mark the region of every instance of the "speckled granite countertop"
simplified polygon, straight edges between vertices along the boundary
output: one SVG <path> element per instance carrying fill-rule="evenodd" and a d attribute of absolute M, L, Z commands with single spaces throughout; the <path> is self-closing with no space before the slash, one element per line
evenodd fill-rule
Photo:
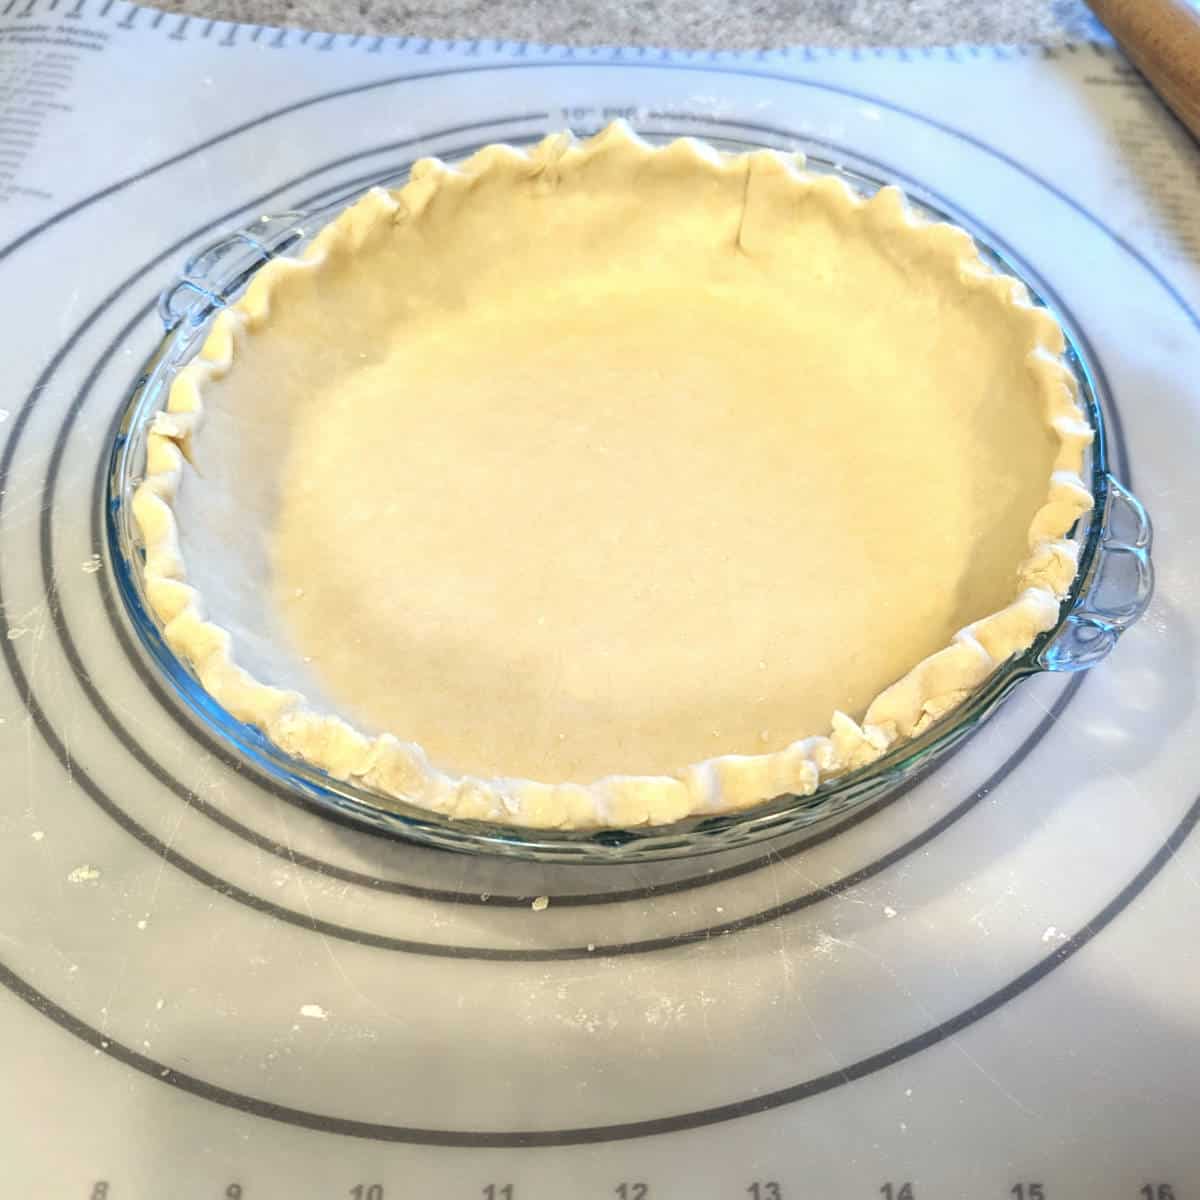
<path fill-rule="evenodd" d="M 606 0 L 590 5 L 555 0 L 311 0 L 149 0 L 170 11 L 254 24 L 296 26 L 327 31 L 448 38 L 498 38 L 581 45 L 609 44 L 718 49 L 754 48 L 801 44 L 833 46 L 1036 42 L 1055 45 L 1094 37 L 1099 28 L 1081 0 L 738 0 Z"/>

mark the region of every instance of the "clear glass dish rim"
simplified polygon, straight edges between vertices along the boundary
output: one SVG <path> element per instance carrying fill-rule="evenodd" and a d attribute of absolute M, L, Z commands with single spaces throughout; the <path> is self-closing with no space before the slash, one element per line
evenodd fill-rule
<path fill-rule="evenodd" d="M 1105 530 L 1109 477 L 1104 420 L 1098 386 L 1071 329 L 1059 314 L 1068 346 L 1063 356 L 1077 383 L 1080 405 L 1095 434 L 1087 468 L 1094 503 L 1073 531 L 1081 545 L 1079 569 L 1054 627 L 996 670 L 968 699 L 916 738 L 905 741 L 868 766 L 827 781 L 810 796 L 785 795 L 752 808 L 717 815 L 692 817 L 672 825 L 576 830 L 545 830 L 453 818 L 379 794 L 332 776 L 278 749 L 259 730 L 236 719 L 209 696 L 191 669 L 167 645 L 145 596 L 140 539 L 128 502 L 144 464 L 144 435 L 176 372 L 198 348 L 213 308 L 201 323 L 184 322 L 161 341 L 126 398 L 110 453 L 103 512 L 111 569 L 127 615 L 141 645 L 195 721 L 259 775 L 284 788 L 307 806 L 368 830 L 461 852 L 501 854 L 542 862 L 625 863 L 678 858 L 737 848 L 807 828 L 883 795 L 937 763 L 981 725 L 1020 681 L 1048 669 L 1042 658 L 1093 583 Z M 921 197 L 906 193 L 910 205 L 921 217 L 958 224 L 970 231 L 989 266 L 1024 283 L 1035 303 L 1050 308 L 1028 273 L 962 216 L 951 215 Z M 295 216 L 305 225 L 305 237 L 283 251 L 292 255 L 353 200 L 375 186 L 397 186 L 407 175 L 407 168 L 350 191 L 317 210 Z M 807 158 L 807 170 L 839 177 L 861 194 L 869 194 L 888 182 L 843 162 L 832 162 L 815 153 Z M 706 143 L 735 151 L 761 148 L 760 144 L 707 136 Z"/>

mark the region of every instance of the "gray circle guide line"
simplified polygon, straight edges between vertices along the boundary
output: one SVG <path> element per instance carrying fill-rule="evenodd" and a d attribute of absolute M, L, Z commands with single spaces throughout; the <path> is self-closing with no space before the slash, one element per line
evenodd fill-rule
<path fill-rule="evenodd" d="M 280 855 L 299 865 L 304 865 L 359 885 L 457 902 L 482 903 L 476 896 L 441 892 L 437 889 L 416 888 L 412 885 L 383 880 L 330 866 L 308 856 L 299 856 L 266 839 L 260 839 L 233 819 L 202 803 L 201 810 L 241 836 L 248 837 L 262 848 Z M 643 897 L 656 891 L 660 894 L 682 891 L 691 886 L 703 886 L 756 869 L 772 857 L 768 856 L 686 880 L 676 881 L 667 887 L 634 889 L 625 892 L 556 897 L 556 902 L 563 906 L 574 904 L 615 902 L 621 900 Z M 115 722 L 92 688 L 64 625 L 56 620 L 60 635 L 67 638 L 66 650 L 80 682 L 89 690 L 91 698 L 114 733 L 128 745 L 129 740 Z M 122 626 L 114 618 L 114 626 L 125 650 L 140 673 L 162 699 L 163 694 L 157 682 L 146 670 L 139 657 L 131 653 L 130 644 Z M 710 122 L 721 126 L 752 130 L 756 132 L 795 140 L 799 137 L 792 131 L 764 125 L 749 125 L 743 122 L 729 121 Z M 48 597 L 53 587 L 49 547 L 50 534 L 48 530 L 51 514 L 43 511 L 43 573 L 46 580 L 46 588 Z M 945 210 L 952 211 L 953 207 L 924 184 L 909 177 L 900 176 L 888 165 L 871 163 L 882 168 L 884 174 L 899 177 L 916 186 L 922 193 L 933 196 Z M 789 857 L 833 835 L 837 830 L 829 830 L 791 846 L 783 853 Z M 493 894 L 488 901 L 498 907 L 507 904 L 515 906 L 525 903 L 526 897 L 499 897 Z M 62 448 L 61 441 L 55 446 L 55 455 L 52 459 L 51 480 L 48 489 L 52 495 L 57 474 L 57 460 Z M 193 736 L 197 736 L 197 729 L 182 718 L 173 705 L 167 705 L 168 709 L 177 719 L 182 728 Z M 93 370 L 84 386 L 84 393 L 89 390 L 103 361 L 116 349 L 117 340 Z M 883 804 L 869 806 L 841 827 L 855 824 Z M 347 156 L 351 159 L 361 156 L 369 158 L 394 147 L 382 146 L 363 151 L 359 156 Z M 207 738 L 197 738 L 210 752 L 221 753 L 216 744 Z M 115 605 L 107 591 L 104 598 L 106 610 L 113 620 Z M 68 413 L 68 425 L 72 422 L 82 402 L 81 395 Z M 349 185 L 344 181 L 325 189 L 326 193 L 345 189 Z M 825 147 L 831 149 L 836 153 L 845 152 L 845 148 L 824 142 Z M 179 791 L 179 787 L 159 774 L 160 781 Z M 146 757 L 140 749 L 131 747 L 140 762 Z M 1038 280 L 1039 289 L 1049 295 L 1049 288 Z M 1111 417 L 1115 423 L 1120 420 L 1114 405 Z M 1123 455 L 1123 439 L 1118 438 L 1118 451 Z M 109 580 L 102 576 L 101 587 L 107 589 Z M 269 789 L 278 795 L 283 791 L 276 786 Z M 1065 306 L 1055 298 L 1058 309 L 1065 311 Z M 284 798 L 294 802 L 296 798 L 284 792 Z M 372 176 L 365 176 L 353 182 L 365 182 Z M 311 199 L 300 202 L 300 207 L 305 208 Z M 325 172 L 326 168 L 320 168 L 309 175 Z M 343 165 L 348 159 L 338 159 L 336 165 Z M 1032 275 L 1022 264 L 1022 272 Z M 429 136 L 439 137 L 442 133 L 436 132 Z M 527 116 L 512 119 L 525 120 Z M 1096 369 L 1100 370 L 1100 364 L 1096 362 Z M 1126 462 L 1126 477 L 1128 477 L 1128 466 Z M 262 784 L 266 780 L 256 780 Z M 1104 385 L 1101 390 L 1108 391 Z M 51 611 L 56 612 L 54 604 Z"/>
<path fill-rule="evenodd" d="M 88 691 L 90 698 L 112 730 L 142 765 L 147 767 L 163 783 L 177 792 L 183 799 L 207 813 L 212 807 L 179 785 L 151 759 L 136 740 L 131 738 L 104 703 L 88 678 L 63 619 L 54 586 L 51 552 L 51 524 L 53 504 L 48 504 L 43 510 L 41 541 L 43 557 L 43 578 L 51 614 L 73 669 Z M 590 953 L 585 947 L 565 948 L 553 951 L 507 951 L 508 956 L 526 958 L 531 955 L 541 956 L 550 953 L 560 956 L 564 951 L 578 957 L 591 953 L 637 953 L 653 951 L 681 944 L 680 937 L 671 939 L 650 939 L 637 943 L 627 943 L 619 950 L 615 947 L 598 947 Z M 78 412 L 86 400 L 88 391 L 96 374 L 95 369 L 83 389 L 75 398 L 69 410 L 67 420 L 62 427 L 52 455 L 46 488 L 52 499 L 66 436 Z M 362 934 L 373 945 L 412 952 L 442 953 L 450 948 L 403 939 L 380 940 L 384 935 Z M 136 314 L 101 356 L 101 362 L 110 357 L 132 329 L 145 316 L 144 312 Z M 1027 740 L 1001 772 L 1005 774 L 1017 764 L 1040 738 Z M 998 776 L 993 776 L 981 791 L 968 798 L 966 805 L 970 806 L 998 783 Z M 347 937 L 357 932 L 338 926 L 331 925 L 321 930 L 334 936 Z M 854 878 L 859 882 L 883 868 L 869 863 L 862 873 L 856 872 Z M 795 901 L 803 906 L 817 898 L 824 898 L 828 893 L 819 890 Z M 1053 724 L 1053 718 L 1046 718 L 1036 732 L 1043 735 Z M 293 913 L 282 906 L 275 906 L 273 901 L 262 900 L 276 913 Z M 905 844 L 909 851 L 926 843 L 918 837 Z M 715 927 L 702 933 L 709 935 L 733 930 Z M 1077 689 L 1073 688 L 1064 693 L 1064 705 L 1072 698 Z M 135 272 L 121 287 L 127 287 L 137 279 L 139 272 Z M 233 821 L 222 814 L 221 823 L 229 827 Z M 956 811 L 956 819 L 968 810 L 961 805 Z M 898 860 L 888 855 L 883 861 L 886 866 Z M 239 899 L 241 888 L 226 894 Z M 87 320 L 98 319 L 99 311 L 94 311 Z M 792 136 L 784 131 L 773 130 L 779 136 Z M 50 381 L 48 377 L 38 382 L 43 387 Z M 467 956 L 461 948 L 455 948 L 461 956 Z M 292 914 L 293 921 L 300 919 L 298 914 Z M 15 431 L 14 438 L 20 437 L 20 431 Z M 144 836 L 151 836 L 143 829 Z M 15 442 L 11 448 L 15 453 Z"/>
<path fill-rule="evenodd" d="M 361 1121 L 290 1107 L 228 1089 L 161 1063 L 113 1039 L 62 1008 L 0 963 L 0 983 L 44 1016 L 86 1044 L 154 1080 L 218 1105 L 289 1125 L 335 1135 L 386 1142 L 461 1148 L 542 1148 L 606 1143 L 687 1131 L 760 1114 L 852 1084 L 952 1038 L 1019 996 L 1063 965 L 1111 924 L 1152 882 L 1191 833 L 1200 817 L 1199 796 L 1155 853 L 1112 899 L 1073 935 L 1016 978 L 950 1018 L 906 1040 L 826 1074 L 780 1089 L 715 1107 L 625 1123 L 549 1130 L 443 1130 Z"/>

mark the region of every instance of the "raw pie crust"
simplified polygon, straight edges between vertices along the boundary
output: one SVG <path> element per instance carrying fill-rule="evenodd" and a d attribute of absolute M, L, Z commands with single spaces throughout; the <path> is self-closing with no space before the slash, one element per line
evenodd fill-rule
<path fill-rule="evenodd" d="M 585 142 L 554 135 L 530 151 L 491 145 L 457 167 L 425 159 L 398 192 L 372 191 L 323 230 L 299 258 L 265 265 L 236 305 L 219 313 L 199 354 L 178 376 L 148 438 L 147 474 L 133 501 L 145 545 L 146 591 L 169 644 L 226 710 L 331 775 L 444 814 L 536 827 L 638 826 L 745 808 L 868 763 L 956 706 L 1000 664 L 1054 624 L 1077 568 L 1077 545 L 1066 536 L 1092 500 L 1080 476 L 1091 432 L 1079 409 L 1059 326 L 1014 280 L 989 270 L 962 229 L 917 221 L 892 187 L 867 200 L 783 153 L 721 154 L 691 139 L 654 149 L 618 124 Z"/>

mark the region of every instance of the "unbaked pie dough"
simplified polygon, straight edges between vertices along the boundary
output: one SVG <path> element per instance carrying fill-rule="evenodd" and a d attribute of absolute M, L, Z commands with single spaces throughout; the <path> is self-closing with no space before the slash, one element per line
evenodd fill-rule
<path fill-rule="evenodd" d="M 965 231 L 915 219 L 892 187 L 865 201 L 836 179 L 806 173 L 801 158 L 765 151 L 730 157 L 689 139 L 653 149 L 619 124 L 584 142 L 555 135 L 528 152 L 492 145 L 456 167 L 426 159 L 398 192 L 372 191 L 322 231 L 300 258 L 265 265 L 177 379 L 148 439 L 148 472 L 133 501 L 146 549 L 146 590 L 168 641 L 219 703 L 294 755 L 385 795 L 451 815 L 539 827 L 641 826 L 751 806 L 869 762 L 958 704 L 1005 659 L 1055 624 L 1078 561 L 1069 530 L 1092 501 L 1079 473 L 1092 432 L 1080 413 L 1059 326 L 1015 281 L 986 268 Z"/>

